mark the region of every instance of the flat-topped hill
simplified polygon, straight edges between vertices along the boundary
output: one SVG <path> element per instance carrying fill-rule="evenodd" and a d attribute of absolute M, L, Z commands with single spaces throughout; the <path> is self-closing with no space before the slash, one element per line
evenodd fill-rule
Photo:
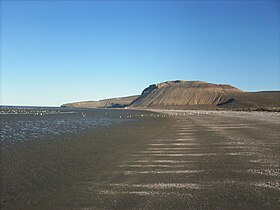
<path fill-rule="evenodd" d="M 227 84 L 216 84 L 199 81 L 191 81 L 177 80 L 175 81 L 169 81 L 151 85 L 143 90 L 141 96 L 137 95 L 133 96 L 107 99 L 98 101 L 87 101 L 63 104 L 62 107 L 93 108 L 124 108 L 122 107 L 137 108 L 176 109 L 222 109 L 229 110 L 227 109 L 236 110 L 265 110 L 280 111 L 280 91 L 245 92 L 237 88 Z"/>
<path fill-rule="evenodd" d="M 135 107 L 164 108 L 177 107 L 189 105 L 191 106 L 198 105 L 209 105 L 214 106 L 229 103 L 232 99 L 231 94 L 236 93 L 242 93 L 244 92 L 232 86 L 224 84 L 215 84 L 199 81 L 186 81 L 179 80 L 175 81 L 170 81 L 162 83 L 150 85 L 148 88 L 144 89 L 140 97 L 133 101 L 130 106 Z"/>

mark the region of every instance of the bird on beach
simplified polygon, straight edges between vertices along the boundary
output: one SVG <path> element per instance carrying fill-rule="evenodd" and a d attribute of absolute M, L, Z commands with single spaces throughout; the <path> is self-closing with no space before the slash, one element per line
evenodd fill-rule
<path fill-rule="evenodd" d="M 86 113 L 85 115 L 82 111 L 82 116 L 85 117 L 86 115 Z"/>

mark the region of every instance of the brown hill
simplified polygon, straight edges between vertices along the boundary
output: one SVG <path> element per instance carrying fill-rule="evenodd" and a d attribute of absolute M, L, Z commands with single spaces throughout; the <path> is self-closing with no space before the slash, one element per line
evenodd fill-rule
<path fill-rule="evenodd" d="M 217 105 L 226 103 L 231 100 L 230 94 L 235 93 L 241 93 L 242 91 L 234 87 L 227 85 L 214 84 L 198 81 L 184 81 L 178 80 L 176 81 L 170 81 L 162 83 L 156 84 L 151 85 L 142 92 L 141 96 L 132 102 L 130 106 L 133 107 L 151 107 L 149 108 L 159 107 L 163 108 L 168 107 L 177 107 L 189 105 Z"/>
<path fill-rule="evenodd" d="M 134 100 L 130 105 L 130 107 L 141 108 L 182 109 L 253 109 L 275 107 L 280 107 L 280 92 L 278 91 L 249 93 L 248 92 L 244 92 L 232 86 L 224 84 L 215 84 L 198 81 L 184 81 L 178 80 L 176 81 L 170 81 L 151 85 L 142 92 L 141 96 Z"/>
<path fill-rule="evenodd" d="M 144 89 L 141 95 L 108 99 L 97 101 L 87 101 L 63 104 L 62 107 L 93 108 L 121 108 L 129 106 L 131 108 L 147 108 L 170 109 L 216 109 L 229 110 L 265 110 L 280 111 L 280 91 L 245 92 L 230 85 L 222 84 L 215 84 L 198 81 L 186 81 L 178 80 L 176 81 L 170 81 L 162 83 L 150 85 L 148 88 Z"/>
<path fill-rule="evenodd" d="M 86 108 L 120 108 L 128 106 L 132 101 L 139 97 L 139 95 L 135 95 L 135 96 L 122 97 L 116 98 L 106 99 L 98 101 L 90 101 L 76 102 L 64 104 L 60 107 L 67 107 Z"/>

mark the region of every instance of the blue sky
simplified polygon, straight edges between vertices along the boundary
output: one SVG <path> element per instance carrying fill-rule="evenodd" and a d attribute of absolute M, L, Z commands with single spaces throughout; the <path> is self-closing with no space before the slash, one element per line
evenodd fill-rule
<path fill-rule="evenodd" d="M 148 85 L 169 80 L 200 80 L 215 83 L 227 83 L 246 91 L 273 90 L 280 90 L 280 1 L 134 1 L 50 1 L 1 1 L 1 104 L 12 105 L 43 105 L 56 106 L 66 102 L 86 100 L 97 100 L 105 98 L 138 94 Z"/>

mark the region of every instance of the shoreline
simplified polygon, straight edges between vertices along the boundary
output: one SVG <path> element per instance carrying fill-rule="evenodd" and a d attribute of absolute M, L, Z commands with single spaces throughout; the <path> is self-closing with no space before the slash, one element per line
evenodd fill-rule
<path fill-rule="evenodd" d="M 263 121 L 276 123 L 280 125 L 280 112 L 276 112 L 256 111 L 242 111 L 222 110 L 177 110 L 171 109 L 169 110 L 165 109 L 134 109 L 136 110 L 143 111 L 147 111 L 168 115 L 166 116 L 181 117 L 191 115 L 212 115 L 225 116 L 235 118 L 247 119 L 259 121 Z"/>
<path fill-rule="evenodd" d="M 51 139 L 46 137 L 40 140 L 20 141 L 9 144 L 1 144 L 5 149 L 1 151 L 1 208 L 6 209 L 40 209 L 41 202 L 51 202 L 51 196 L 62 190 L 63 191 L 74 184 L 80 181 L 90 179 L 96 180 L 107 170 L 114 170 L 116 161 L 123 159 L 125 155 L 155 135 L 168 125 L 170 121 L 154 118 L 141 118 L 140 120 L 136 120 L 129 123 L 119 124 L 115 124 L 107 127 L 91 128 L 76 134 L 61 135 Z M 43 204 L 43 210 L 47 206 Z M 63 196 L 58 194 L 57 196 Z"/>
<path fill-rule="evenodd" d="M 203 209 L 211 209 L 215 208 L 228 209 L 236 208 L 236 201 L 244 208 L 261 209 L 272 209 L 279 205 L 279 201 L 274 199 L 279 191 L 278 179 L 279 175 L 279 126 L 280 122 L 278 113 L 258 112 L 244 112 L 181 110 L 169 110 L 148 109 L 139 111 L 138 119 L 129 123 L 91 129 L 75 135 L 61 136 L 53 140 L 17 142 L 11 145 L 1 153 L 1 208 L 6 209 L 156 209 L 176 208 Z"/>

